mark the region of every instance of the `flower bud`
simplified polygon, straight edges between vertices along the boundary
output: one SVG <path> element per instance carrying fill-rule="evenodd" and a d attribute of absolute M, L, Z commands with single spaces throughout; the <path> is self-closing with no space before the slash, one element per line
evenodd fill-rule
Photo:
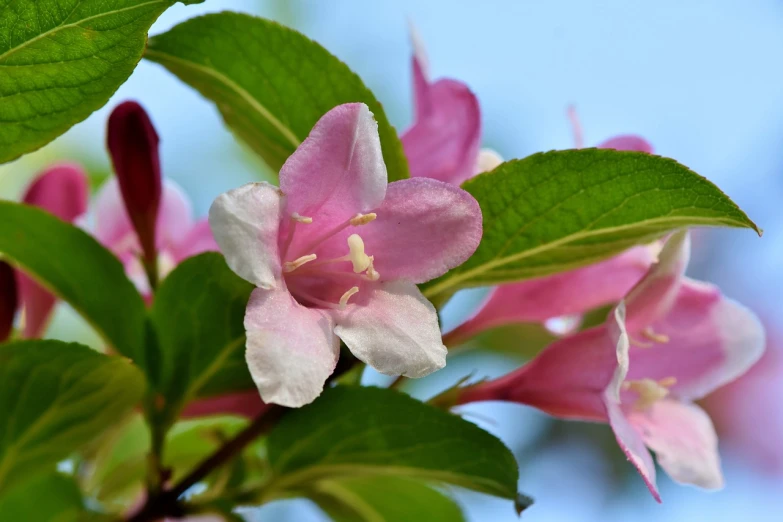
<path fill-rule="evenodd" d="M 158 144 L 159 140 L 156 132 L 147 114 L 139 104 L 129 100 L 117 106 L 109 118 L 108 125 L 107 144 L 127 212 L 136 232 L 141 245 L 145 261 L 152 264 L 156 258 L 155 231 L 162 190 Z"/>
<path fill-rule="evenodd" d="M 14 319 L 18 303 L 18 299 L 16 281 L 14 270 L 8 263 L 0 260 L 0 342 L 4 342 L 9 337 L 13 327 Z"/>

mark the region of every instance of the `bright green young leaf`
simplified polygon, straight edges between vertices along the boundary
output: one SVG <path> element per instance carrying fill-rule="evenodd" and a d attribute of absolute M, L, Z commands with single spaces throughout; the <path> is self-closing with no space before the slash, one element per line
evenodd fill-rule
<path fill-rule="evenodd" d="M 145 308 L 142 298 L 126 276 L 123 267 L 116 257 L 81 229 L 62 221 L 41 209 L 12 202 L 0 201 L 0 256 L 4 256 L 76 309 L 116 351 L 141 363 L 145 328 Z"/>
<path fill-rule="evenodd" d="M 125 358 L 103 355 L 79 344 L 50 340 L 16 342 L 0 346 L 0 425 L 0 491 L 8 485 L 17 483 L 23 478 L 46 469 L 98 437 L 107 428 L 124 417 L 140 401 L 146 385 L 143 375 Z"/>
<path fill-rule="evenodd" d="M 227 266 L 222 256 L 213 252 L 193 257 L 180 264 L 163 282 L 156 296 L 151 316 L 156 331 L 160 353 L 158 376 L 153 378 L 154 385 L 166 402 L 167 419 L 172 422 L 181 410 L 190 400 L 236 391 L 255 390 L 244 358 L 245 346 L 244 313 L 253 286 L 235 275 Z"/>
<path fill-rule="evenodd" d="M 271 21 L 237 13 L 224 12 L 190 19 L 163 34 L 151 38 L 144 57 L 162 65 L 216 104 L 228 126 L 257 152 L 276 171 L 307 135 L 320 117 L 336 105 L 351 102 L 366 102 L 376 119 L 390 181 L 407 178 L 409 174 L 401 143 L 378 101 L 357 75 L 320 45 L 300 33 Z"/>
<path fill-rule="evenodd" d="M 335 522 L 403 522 L 416 521 L 439 522 L 462 522 L 464 518 L 459 506 L 447 496 L 421 482 L 405 478 L 389 476 L 346 478 L 338 480 L 327 480 L 319 482 L 308 494 Z"/>
<path fill-rule="evenodd" d="M 676 228 L 699 226 L 723 226 L 751 228 L 761 233 L 755 224 L 715 185 L 673 160 L 643 153 L 593 149 L 538 153 L 521 160 L 509 161 L 464 183 L 463 187 L 477 199 L 482 209 L 484 231 L 482 241 L 476 253 L 464 264 L 425 286 L 425 295 L 431 297 L 463 287 L 488 285 L 546 275 L 571 269 L 601 260 L 639 243 L 648 242 Z"/>
<path fill-rule="evenodd" d="M 0 0 L 0 128 L 0 164 L 9 161 L 46 144 L 105 104 L 116 90 L 130 75 L 141 58 L 150 26 L 175 0 Z"/>
<path fill-rule="evenodd" d="M 515 500 L 517 493 L 518 467 L 513 455 L 498 439 L 467 421 L 393 390 L 368 387 L 339 386 L 326 391 L 314 403 L 289 413 L 270 434 L 268 442 L 268 457 L 275 476 L 263 494 L 272 497 L 288 491 L 299 491 L 323 480 L 338 480 L 346 477 L 385 476 L 415 478 L 451 484 Z"/>
<path fill-rule="evenodd" d="M 82 522 L 86 515 L 80 490 L 73 478 L 57 473 L 43 474 L 28 482 L 24 482 L 12 487 L 0 497 L 0 519 L 9 521 Z"/>

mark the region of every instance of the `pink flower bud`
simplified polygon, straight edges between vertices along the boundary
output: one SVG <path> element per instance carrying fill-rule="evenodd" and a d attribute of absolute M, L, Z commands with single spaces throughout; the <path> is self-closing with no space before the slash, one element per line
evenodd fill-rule
<path fill-rule="evenodd" d="M 158 144 L 159 138 L 147 114 L 139 104 L 129 100 L 117 106 L 109 118 L 107 144 L 128 215 L 136 231 L 146 261 L 152 262 L 156 259 L 155 236 L 156 221 L 160 204 L 162 189 Z"/>
<path fill-rule="evenodd" d="M 0 260 L 0 342 L 5 341 L 9 336 L 12 330 L 18 302 L 17 288 L 14 270 L 8 263 Z"/>

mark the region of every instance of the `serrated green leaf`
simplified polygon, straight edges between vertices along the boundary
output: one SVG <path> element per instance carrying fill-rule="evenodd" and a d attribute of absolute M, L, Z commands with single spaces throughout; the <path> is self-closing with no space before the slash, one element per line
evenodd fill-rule
<path fill-rule="evenodd" d="M 376 119 L 390 182 L 410 176 L 401 143 L 378 101 L 357 75 L 320 45 L 300 33 L 271 21 L 243 14 L 224 12 L 191 19 L 150 40 L 145 57 L 162 65 L 216 104 L 228 126 L 247 143 L 276 171 L 307 135 L 320 117 L 336 105 L 351 102 L 366 102 Z"/>
<path fill-rule="evenodd" d="M 458 505 L 447 496 L 421 482 L 404 478 L 387 476 L 383 477 L 367 477 L 325 481 L 319 482 L 307 496 L 313 500 L 336 522 L 401 522 L 416 521 L 439 522 L 462 522 L 464 517 Z"/>
<path fill-rule="evenodd" d="M 17 483 L 23 478 L 50 467 L 99 436 L 107 427 L 121 419 L 138 403 L 144 393 L 145 383 L 143 376 L 127 359 L 103 355 L 79 344 L 50 340 L 22 341 L 0 346 L 0 477 L 0 490 L 12 483 Z"/>
<path fill-rule="evenodd" d="M 24 482 L 11 488 L 0 497 L 0 519 L 10 521 L 72 522 L 83 522 L 85 514 L 81 493 L 74 479 L 58 473 L 51 473 L 37 477 L 29 482 Z"/>
<path fill-rule="evenodd" d="M 364 476 L 389 476 L 415 478 L 452 484 L 511 499 L 517 496 L 518 467 L 513 455 L 498 439 L 469 422 L 393 390 L 368 387 L 340 386 L 326 390 L 314 403 L 288 414 L 270 434 L 268 442 L 268 457 L 275 476 L 265 493 L 273 496 L 283 491 L 298 491 L 322 480 Z"/>
<path fill-rule="evenodd" d="M 638 152 L 590 149 L 538 153 L 521 160 L 509 161 L 464 183 L 463 187 L 477 199 L 482 209 L 484 233 L 477 252 L 462 265 L 424 287 L 425 296 L 431 297 L 451 292 L 462 287 L 481 286 L 541 276 L 572 269 L 604 259 L 636 244 L 648 242 L 674 229 L 697 226 L 723 226 L 759 229 L 724 193 L 709 181 L 673 160 Z"/>
<path fill-rule="evenodd" d="M 129 76 L 141 58 L 150 26 L 175 0 L 0 0 L 0 134 L 0 163 L 9 161 L 46 144 L 105 104 L 116 90 Z"/>
<path fill-rule="evenodd" d="M 228 267 L 220 254 L 212 252 L 193 257 L 179 265 L 163 282 L 157 293 L 151 314 L 151 319 L 156 331 L 160 353 L 157 381 L 153 381 L 155 387 L 165 400 L 165 417 L 171 422 L 177 417 L 181 409 L 191 400 L 237 391 L 254 390 L 255 386 L 250 376 L 244 357 L 245 347 L 244 313 L 253 285 L 236 276 Z"/>
<path fill-rule="evenodd" d="M 55 294 L 67 302 L 91 324 L 104 339 L 120 353 L 138 362 L 143 358 L 143 349 L 146 311 L 142 298 L 126 276 L 122 265 L 117 258 L 81 229 L 65 222 L 38 208 L 0 200 L 0 253 Z"/>

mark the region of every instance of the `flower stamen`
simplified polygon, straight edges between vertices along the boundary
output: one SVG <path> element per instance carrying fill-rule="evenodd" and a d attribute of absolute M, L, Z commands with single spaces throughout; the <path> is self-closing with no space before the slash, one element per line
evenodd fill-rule
<path fill-rule="evenodd" d="M 359 288 L 356 285 L 344 293 L 341 297 L 339 301 L 339 307 L 341 310 L 346 308 L 348 301 L 350 297 L 359 292 Z"/>
<path fill-rule="evenodd" d="M 670 387 L 677 383 L 676 377 L 668 377 L 657 381 L 647 378 L 636 380 L 624 381 L 621 386 L 623 390 L 636 392 L 638 396 L 632 407 L 637 410 L 645 410 L 649 408 L 656 402 L 668 396 Z"/>
<path fill-rule="evenodd" d="M 292 223 L 288 232 L 288 235 L 284 244 L 282 251 L 283 257 L 285 257 L 292 242 L 295 234 L 296 228 L 299 223 L 304 224 L 310 224 L 314 221 L 312 217 L 302 216 L 294 211 L 290 217 Z"/>
<path fill-rule="evenodd" d="M 377 214 L 373 213 L 363 214 L 359 213 L 317 238 L 305 248 L 302 251 L 313 251 L 325 241 L 343 230 L 349 226 L 361 226 L 371 222 L 376 219 Z"/>
<path fill-rule="evenodd" d="M 664 344 L 669 342 L 669 336 L 662 334 L 656 333 L 651 327 L 647 327 L 641 332 L 644 337 L 648 339 L 654 343 L 659 343 Z"/>
<path fill-rule="evenodd" d="M 288 261 L 283 263 L 283 271 L 287 273 L 292 272 L 300 267 L 305 264 L 317 259 L 317 254 L 310 254 L 308 255 L 302 256 L 293 261 Z"/>

